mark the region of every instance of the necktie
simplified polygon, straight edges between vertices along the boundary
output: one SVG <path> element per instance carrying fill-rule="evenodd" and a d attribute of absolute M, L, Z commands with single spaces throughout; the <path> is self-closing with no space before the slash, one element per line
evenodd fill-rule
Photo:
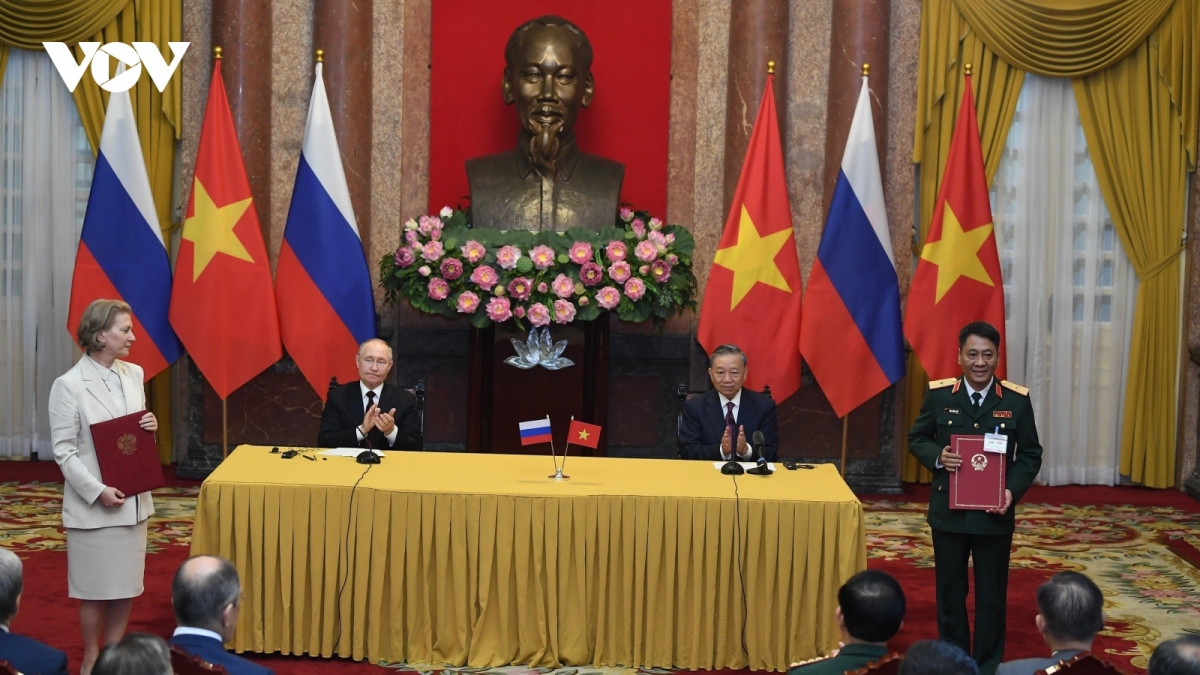
<path fill-rule="evenodd" d="M 727 410 L 725 420 L 727 427 L 735 427 L 735 420 L 733 414 L 734 407 L 734 403 L 730 402 L 726 404 Z"/>
<path fill-rule="evenodd" d="M 367 403 L 367 410 L 374 404 L 375 395 L 375 391 L 369 391 L 366 393 Z"/>
<path fill-rule="evenodd" d="M 982 394 L 979 392 L 974 392 L 971 396 L 974 406 L 977 408 L 981 407 L 982 398 Z"/>

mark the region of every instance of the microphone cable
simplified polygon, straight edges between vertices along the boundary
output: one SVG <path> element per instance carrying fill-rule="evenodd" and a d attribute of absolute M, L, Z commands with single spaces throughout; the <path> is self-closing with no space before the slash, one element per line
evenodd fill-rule
<path fill-rule="evenodd" d="M 736 474 L 731 474 L 735 497 L 735 531 L 736 549 L 735 553 L 742 601 L 743 614 L 741 632 L 741 646 L 747 660 L 746 668 L 750 668 L 746 634 L 748 618 L 748 605 L 746 591 L 745 577 L 742 565 L 742 536 L 740 524 L 740 498 Z"/>
<path fill-rule="evenodd" d="M 372 463 L 367 465 L 363 472 L 353 485 L 351 489 L 348 507 L 348 521 L 346 534 L 343 540 L 343 559 L 346 570 L 344 578 L 340 580 L 334 608 L 336 631 L 331 650 L 331 655 L 336 656 L 338 643 L 340 639 L 342 630 L 341 613 L 341 600 L 344 589 L 349 577 L 349 567 L 350 563 L 348 554 L 351 529 L 357 532 L 358 514 L 353 511 L 354 497 L 358 486 L 368 473 L 376 464 Z M 353 523 L 349 516 L 353 512 Z"/>

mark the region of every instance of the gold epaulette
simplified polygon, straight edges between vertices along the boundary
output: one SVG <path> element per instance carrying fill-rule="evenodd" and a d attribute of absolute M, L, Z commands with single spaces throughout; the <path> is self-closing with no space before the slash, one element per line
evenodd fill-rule
<path fill-rule="evenodd" d="M 1029 388 L 1004 380 L 1002 380 L 1000 385 L 1023 396 L 1029 396 Z"/>
<path fill-rule="evenodd" d="M 929 384 L 930 389 L 940 388 L 951 385 L 958 381 L 958 378 L 948 378 L 932 381 Z"/>
<path fill-rule="evenodd" d="M 805 666 L 833 658 L 837 655 L 836 649 L 833 653 L 825 656 L 820 656 L 807 660 L 794 663 L 789 666 L 789 669 Z"/>

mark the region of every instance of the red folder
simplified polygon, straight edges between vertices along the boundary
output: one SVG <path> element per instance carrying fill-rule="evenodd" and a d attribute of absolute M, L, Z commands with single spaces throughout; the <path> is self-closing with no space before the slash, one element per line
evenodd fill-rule
<path fill-rule="evenodd" d="M 128 415 L 90 425 L 91 432 L 101 473 L 101 481 L 107 486 L 115 487 L 127 497 L 166 486 L 166 482 L 163 475 L 154 434 L 141 428 L 138 424 L 147 411 L 143 410 Z"/>
<path fill-rule="evenodd" d="M 982 510 L 1003 508 L 1005 500 L 1007 454 L 984 452 L 984 435 L 951 435 L 951 450 L 963 457 L 963 461 L 958 470 L 950 473 L 950 508 L 962 510 Z"/>

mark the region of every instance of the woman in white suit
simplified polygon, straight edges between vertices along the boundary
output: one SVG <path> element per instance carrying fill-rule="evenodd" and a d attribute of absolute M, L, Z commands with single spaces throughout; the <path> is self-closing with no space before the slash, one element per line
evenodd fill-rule
<path fill-rule="evenodd" d="M 49 399 L 49 413 L 54 457 L 64 474 L 63 521 L 67 540 L 69 597 L 80 599 L 80 619 L 84 650 L 81 673 L 89 674 L 102 646 L 118 642 L 124 634 L 134 598 L 143 592 L 148 517 L 154 513 L 150 492 L 129 496 L 103 483 L 89 425 L 146 409 L 142 368 L 119 359 L 127 356 L 134 341 L 131 308 L 124 301 L 96 300 L 85 309 L 77 331 L 78 342 L 85 352 L 78 362 L 54 382 Z M 148 411 L 139 419 L 142 429 L 157 431 L 156 416 Z"/>

